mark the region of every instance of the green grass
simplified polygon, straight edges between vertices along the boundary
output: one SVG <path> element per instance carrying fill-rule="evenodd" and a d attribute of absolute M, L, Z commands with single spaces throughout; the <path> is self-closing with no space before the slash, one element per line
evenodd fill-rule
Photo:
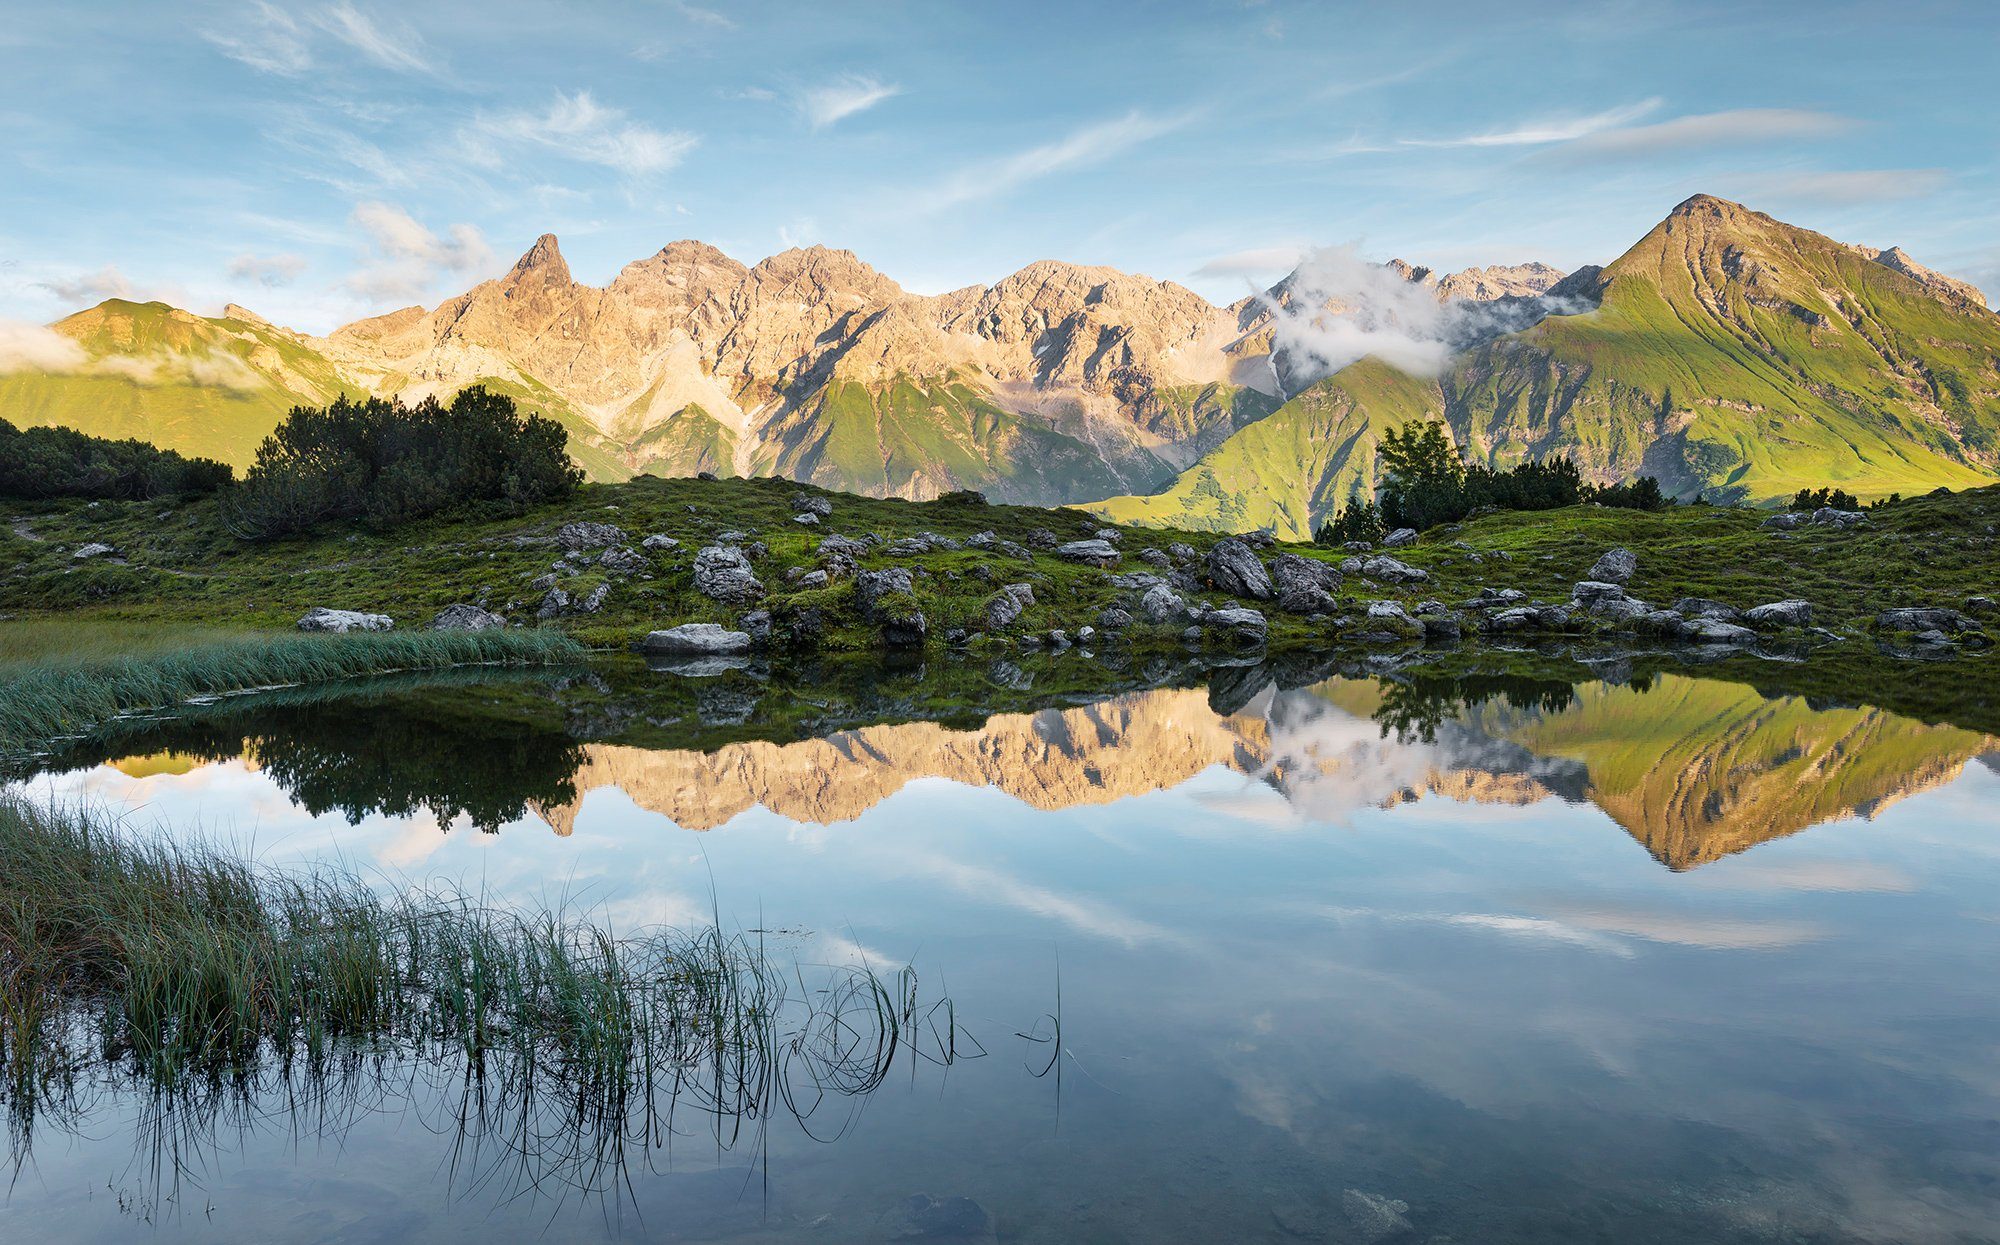
<path fill-rule="evenodd" d="M 958 1032 L 947 1000 L 919 1007 L 915 973 L 884 977 L 865 967 L 825 969 L 811 986 L 802 970 L 779 964 L 756 939 L 711 928 L 617 930 L 589 912 L 563 904 L 505 908 L 448 888 L 383 888 L 334 866 L 299 872 L 265 868 L 224 847 L 147 834 L 93 816 L 0 799 L 0 1087 L 20 1146 L 43 1115 L 81 1123 L 102 1077 L 189 1117 L 247 1094 L 255 1107 L 331 1103 L 395 1066 L 456 1069 L 444 1082 L 449 1101 L 464 1097 L 460 1142 L 498 1141 L 535 1183 L 551 1178 L 573 1188 L 616 1182 L 621 1148 L 646 1149 L 676 1115 L 711 1118 L 719 1143 L 783 1109 L 809 1115 L 820 1100 L 864 1095 L 882 1083 L 900 1055 L 952 1061 Z"/>
<path fill-rule="evenodd" d="M 158 638 L 134 652 L 104 654 L 104 627 L 92 627 L 83 634 L 88 646 L 82 653 L 51 654 L 45 623 L 34 641 L 38 655 L 0 667 L 0 757 L 35 750 L 55 737 L 77 733 L 126 713 L 172 706 L 191 699 L 265 687 L 325 682 L 394 671 L 427 670 L 474 664 L 526 664 L 574 660 L 582 651 L 568 638 L 553 632 L 518 631 L 368 633 L 343 636 L 280 634 L 207 641 L 184 647 L 167 647 Z M 2 638 L 14 624 L 0 624 Z"/>

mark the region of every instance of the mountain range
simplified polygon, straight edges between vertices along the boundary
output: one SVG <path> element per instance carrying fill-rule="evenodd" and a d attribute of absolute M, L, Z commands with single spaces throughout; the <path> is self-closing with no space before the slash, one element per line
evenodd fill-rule
<path fill-rule="evenodd" d="M 1566 274 L 1541 263 L 1441 273 L 1410 265 L 1308 264 L 1266 292 L 1220 308 L 1183 286 L 1110 269 L 1043 260 L 997 282 L 933 296 L 912 294 L 846 250 L 794 248 L 749 267 L 707 244 L 683 240 L 626 266 L 602 289 L 575 281 L 553 235 L 541 236 L 509 271 L 433 308 L 410 307 L 313 336 L 278 327 L 240 306 L 208 318 L 162 304 L 112 300 L 57 322 L 34 350 L 0 351 L 0 416 L 22 425 L 61 424 L 245 464 L 288 408 L 346 391 L 421 396 L 483 382 L 560 421 L 588 474 L 613 481 L 638 473 L 781 475 L 868 495 L 922 498 L 969 487 L 1004 501 L 1083 505 L 1120 521 L 1305 535 L 1349 495 L 1372 486 L 1376 438 L 1410 418 L 1442 417 L 1471 457 L 1497 465 L 1566 452 L 1600 483 L 1649 472 L 1678 495 L 1757 503 L 1826 483 L 1866 496 L 1988 482 L 2000 475 L 2000 321 L 1973 287 L 1925 268 L 1903 252 L 1845 245 L 1717 198 L 1693 197 L 1611 264 Z"/>

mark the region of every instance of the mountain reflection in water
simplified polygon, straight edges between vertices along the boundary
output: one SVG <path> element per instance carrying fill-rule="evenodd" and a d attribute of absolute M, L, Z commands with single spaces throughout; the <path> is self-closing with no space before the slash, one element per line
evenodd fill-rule
<path fill-rule="evenodd" d="M 406 816 L 417 811 L 491 830 L 531 813 L 567 837 L 592 793 L 610 787 L 686 829 L 714 830 L 755 807 L 817 825 L 849 822 L 915 780 L 931 778 L 1000 791 L 1038 810 L 1104 803 L 1175 786 L 1219 766 L 1280 792 L 1301 820 L 1328 821 L 1434 794 L 1473 803 L 1523 805 L 1547 798 L 1595 805 L 1670 869 L 1687 869 L 1832 819 L 1871 814 L 1902 797 L 1943 784 L 2000 742 L 1977 731 L 1927 724 L 1869 707 L 1816 708 L 1801 697 L 1768 697 L 1743 684 L 1668 674 L 1637 683 L 1559 683 L 1520 679 L 1332 679 L 1287 691 L 1265 682 L 1234 708 L 1217 708 L 1214 688 L 1154 688 L 1071 707 L 996 714 L 970 729 L 921 720 L 860 727 L 790 742 L 747 740 L 699 750 L 577 741 L 562 732 L 421 692 L 382 699 L 249 706 L 231 715 L 160 723 L 145 742 L 157 749 L 112 762 L 133 777 L 238 757 L 262 771 L 309 811 Z"/>

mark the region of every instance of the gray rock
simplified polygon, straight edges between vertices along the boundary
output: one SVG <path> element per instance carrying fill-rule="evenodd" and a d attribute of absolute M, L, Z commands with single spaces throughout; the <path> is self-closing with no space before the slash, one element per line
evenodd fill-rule
<path fill-rule="evenodd" d="M 1138 556 L 1141 560 L 1151 565 L 1162 568 L 1166 568 L 1172 566 L 1172 560 L 1166 552 L 1157 548 L 1148 548 L 1140 552 Z"/>
<path fill-rule="evenodd" d="M 1286 551 L 1277 555 L 1270 562 L 1268 568 L 1277 591 L 1281 594 L 1288 590 L 1299 587 L 1316 588 L 1327 593 L 1335 592 L 1342 586 L 1343 578 L 1339 570 L 1327 562 Z"/>
<path fill-rule="evenodd" d="M 1096 637 L 1097 632 L 1095 628 L 1087 624 L 1077 628 L 1076 639 L 1079 644 L 1086 644 Z"/>
<path fill-rule="evenodd" d="M 565 523 L 556 532 L 556 542 L 568 551 L 583 551 L 622 544 L 626 542 L 626 534 L 619 528 L 612 524 L 588 521 Z"/>
<path fill-rule="evenodd" d="M 1978 623 L 1966 614 L 1947 608 L 1905 607 L 1882 611 L 1874 621 L 1878 629 L 1918 632 L 1933 630 L 1951 634 L 1978 630 Z"/>
<path fill-rule="evenodd" d="M 649 551 L 658 552 L 670 551 L 679 547 L 681 542 L 672 536 L 662 533 L 658 533 L 647 536 L 641 543 L 641 547 Z"/>
<path fill-rule="evenodd" d="M 1589 605 L 1600 601 L 1626 598 L 1625 589 L 1617 584 L 1591 580 L 1576 583 L 1573 590 L 1573 599 L 1581 604 Z"/>
<path fill-rule="evenodd" d="M 820 516 L 809 512 L 795 515 L 794 522 L 803 526 L 818 526 L 820 522 Z"/>
<path fill-rule="evenodd" d="M 1796 530 L 1810 521 L 1808 516 L 1798 512 L 1787 512 L 1768 517 L 1759 524 L 1760 528 L 1782 531 Z"/>
<path fill-rule="evenodd" d="M 909 568 L 893 568 L 887 570 L 863 572 L 856 577 L 856 590 L 864 615 L 880 626 L 884 642 L 892 647 L 919 647 L 927 635 L 927 619 L 911 598 L 914 591 L 914 578 Z"/>
<path fill-rule="evenodd" d="M 1741 616 L 1739 611 L 1725 603 L 1711 599 L 1691 597 L 1680 599 L 1671 607 L 1674 613 L 1685 618 L 1707 617 L 1735 623 Z"/>
<path fill-rule="evenodd" d="M 651 564 L 646 557 L 628 546 L 615 546 L 605 550 L 598 560 L 598 564 L 610 573 L 624 575 L 640 574 L 651 570 Z"/>
<path fill-rule="evenodd" d="M 1093 533 L 1093 538 L 1104 541 L 1115 546 L 1121 544 L 1123 539 L 1123 533 L 1115 528 L 1106 527 L 1097 529 Z"/>
<path fill-rule="evenodd" d="M 710 598 L 727 604 L 746 604 L 763 597 L 765 588 L 751 570 L 748 556 L 740 549 L 727 545 L 711 545 L 700 550 L 695 562 L 694 583 L 697 590 Z"/>
<path fill-rule="evenodd" d="M 1026 584 L 1005 587 L 987 600 L 984 606 L 985 625 L 988 630 L 999 630 L 1011 625 L 1018 620 L 1027 605 L 1033 603 L 1032 591 L 1014 592 L 1013 588 L 1028 589 Z"/>
<path fill-rule="evenodd" d="M 1273 583 L 1262 562 L 1243 540 L 1231 537 L 1218 542 L 1210 550 L 1205 563 L 1206 578 L 1216 589 L 1229 595 L 1263 600 L 1273 598 L 1276 594 Z"/>
<path fill-rule="evenodd" d="M 1025 538 L 1027 545 L 1032 548 L 1045 550 L 1054 548 L 1063 541 L 1054 532 L 1044 528 L 1031 529 Z"/>
<path fill-rule="evenodd" d="M 1864 512 L 1843 510 L 1830 507 L 1824 507 L 1814 511 L 1811 518 L 1812 524 L 1816 526 L 1829 526 L 1844 530 L 1858 527 L 1867 521 Z"/>
<path fill-rule="evenodd" d="M 466 603 L 457 603 L 445 607 L 430 621 L 429 630 L 481 630 L 503 628 L 507 625 L 506 619 L 477 605 Z"/>
<path fill-rule="evenodd" d="M 1111 567 L 1117 564 L 1121 556 L 1116 547 L 1108 541 L 1101 539 L 1090 539 L 1067 542 L 1061 545 L 1055 550 L 1056 555 L 1065 560 L 1102 567 Z"/>
<path fill-rule="evenodd" d="M 821 496 L 802 494 L 791 498 L 791 509 L 798 515 L 810 514 L 818 518 L 830 517 L 833 507 L 831 499 Z"/>
<path fill-rule="evenodd" d="M 963 547 L 960 541 L 935 533 L 925 532 L 896 540 L 885 546 L 884 552 L 892 556 L 902 557 L 915 556 L 937 551 L 956 550 Z"/>
<path fill-rule="evenodd" d="M 1370 1245 L 1374 1242 L 1413 1233 L 1414 1227 L 1406 1217 L 1409 1207 L 1407 1202 L 1349 1188 L 1342 1194 L 1342 1208 L 1353 1226 L 1355 1239 L 1363 1245 Z"/>
<path fill-rule="evenodd" d="M 581 601 L 577 603 L 576 608 L 581 613 L 598 613 L 610 595 L 611 587 L 608 583 L 600 583 L 590 590 Z"/>
<path fill-rule="evenodd" d="M 1417 541 L 1419 534 L 1414 528 L 1399 528 L 1386 535 L 1381 542 L 1384 548 L 1399 548 L 1413 544 Z"/>
<path fill-rule="evenodd" d="M 1466 607 L 1481 610 L 1492 610 L 1513 604 L 1524 600 L 1526 594 L 1517 588 L 1497 589 L 1483 586 L 1476 597 L 1462 603 Z"/>
<path fill-rule="evenodd" d="M 829 582 L 829 576 L 827 571 L 823 569 L 816 569 L 800 576 L 796 583 L 797 588 L 807 590 L 816 590 L 826 587 Z"/>
<path fill-rule="evenodd" d="M 1628 583 L 1639 567 L 1637 557 L 1631 550 L 1620 547 L 1607 551 L 1593 564 L 1586 576 L 1587 580 L 1623 585 Z"/>
<path fill-rule="evenodd" d="M 1239 607 L 1206 611 L 1200 619 L 1200 626 L 1207 632 L 1224 634 L 1237 641 L 1249 644 L 1262 644 L 1267 636 L 1267 623 L 1264 615 L 1257 610 Z"/>
<path fill-rule="evenodd" d="M 1964 612 L 1969 615 L 1992 615 L 2000 612 L 2000 605 L 1992 597 L 1981 595 L 1970 597 L 1965 601 Z"/>
<path fill-rule="evenodd" d="M 1156 624 L 1169 624 L 1179 622 L 1189 617 L 1191 612 L 1187 602 L 1178 592 L 1163 583 L 1146 590 L 1138 604 L 1139 613 L 1150 622 Z"/>
<path fill-rule="evenodd" d="M 1276 608 L 1283 612 L 1306 617 L 1333 615 L 1340 611 L 1339 601 L 1324 590 L 1312 584 L 1296 584 L 1282 590 L 1276 602 Z"/>
<path fill-rule="evenodd" d="M 1621 625 L 1654 612 L 1652 607 L 1645 602 L 1621 594 L 1614 597 L 1605 597 L 1586 604 L 1585 609 L 1591 616 L 1610 623 Z"/>
<path fill-rule="evenodd" d="M 1524 607 L 1512 607 L 1491 612 L 1484 616 L 1480 623 L 1481 630 L 1494 633 L 1503 633 L 1535 629 L 1540 626 L 1540 619 L 1536 610 Z"/>
<path fill-rule="evenodd" d="M 1116 606 L 1110 606 L 1101 611 L 1098 616 L 1098 626 L 1107 633 L 1119 632 L 1130 626 L 1134 620 L 1130 613 Z"/>
<path fill-rule="evenodd" d="M 866 556 L 870 550 L 870 544 L 865 541 L 838 534 L 831 534 L 822 539 L 817 547 L 817 553 L 823 558 L 837 556 L 854 559 Z"/>
<path fill-rule="evenodd" d="M 1429 578 L 1428 573 L 1387 555 L 1379 555 L 1364 560 L 1359 571 L 1366 578 L 1380 582 L 1399 584 L 1411 584 L 1427 582 Z"/>
<path fill-rule="evenodd" d="M 715 623 L 686 623 L 669 629 L 652 631 L 644 637 L 641 646 L 647 654 L 678 655 L 732 655 L 750 652 L 754 639 L 748 632 L 729 630 Z"/>
<path fill-rule="evenodd" d="M 1421 615 L 1418 620 L 1423 629 L 1425 641 L 1433 643 L 1450 643 L 1462 639 L 1462 626 L 1458 620 L 1447 615 Z"/>
<path fill-rule="evenodd" d="M 1167 549 L 1168 555 L 1177 563 L 1191 563 L 1197 558 L 1197 552 L 1193 547 L 1183 542 L 1172 542 Z"/>
<path fill-rule="evenodd" d="M 769 610 L 759 609 L 744 614 L 739 620 L 739 626 L 752 637 L 753 643 L 761 646 L 769 641 L 773 628 L 773 618 Z"/>
<path fill-rule="evenodd" d="M 1810 626 L 1812 621 L 1812 607 L 1809 602 L 1799 599 L 1790 599 L 1752 607 L 1743 613 L 1743 619 L 1749 626 L 1761 629 Z"/>
<path fill-rule="evenodd" d="M 1758 638 L 1756 633 L 1748 628 L 1715 618 L 1699 617 L 1686 621 L 1681 631 L 1683 637 L 1694 642 L 1714 644 L 1754 644 Z"/>
<path fill-rule="evenodd" d="M 89 542 L 77 548 L 71 555 L 74 560 L 87 560 L 116 553 L 115 547 L 107 543 L 99 542 Z"/>
<path fill-rule="evenodd" d="M 389 615 L 321 607 L 314 607 L 297 621 L 297 630 L 308 632 L 342 634 L 358 631 L 388 631 L 394 628 L 393 620 Z"/>

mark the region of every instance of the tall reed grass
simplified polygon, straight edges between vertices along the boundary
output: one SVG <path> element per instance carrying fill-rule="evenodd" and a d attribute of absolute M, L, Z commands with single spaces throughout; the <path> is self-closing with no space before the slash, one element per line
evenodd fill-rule
<path fill-rule="evenodd" d="M 334 866 L 296 872 L 268 869 L 222 847 L 139 833 L 86 813 L 48 809 L 0 795 L 0 1082 L 18 1152 L 42 1115 L 79 1119 L 103 1076 L 142 1090 L 161 1112 L 212 1120 L 220 1106 L 276 1092 L 280 1101 L 329 1104 L 384 1090 L 384 1069 L 460 1083 L 455 1131 L 513 1165 L 519 1181 L 601 1191 L 622 1179 L 626 1148 L 650 1149 L 675 1130 L 678 1115 L 707 1119 L 720 1145 L 784 1110 L 822 1137 L 843 1131 L 859 1098 L 881 1085 L 901 1056 L 946 1064 L 975 1054 L 945 999 L 920 1006 L 914 972 L 884 977 L 865 967 L 833 967 L 815 987 L 747 935 L 654 928 L 620 934 L 581 909 L 501 907 L 448 888 L 384 888 Z"/>
<path fill-rule="evenodd" d="M 270 634 L 199 643 L 187 648 L 75 659 L 53 654 L 0 667 L 0 757 L 34 751 L 54 739 L 79 732 L 130 712 L 167 707 L 193 699 L 257 688 L 326 682 L 393 671 L 430 670 L 473 664 L 544 664 L 582 659 L 583 649 L 560 633 L 529 630 L 388 632 L 347 635 Z"/>

